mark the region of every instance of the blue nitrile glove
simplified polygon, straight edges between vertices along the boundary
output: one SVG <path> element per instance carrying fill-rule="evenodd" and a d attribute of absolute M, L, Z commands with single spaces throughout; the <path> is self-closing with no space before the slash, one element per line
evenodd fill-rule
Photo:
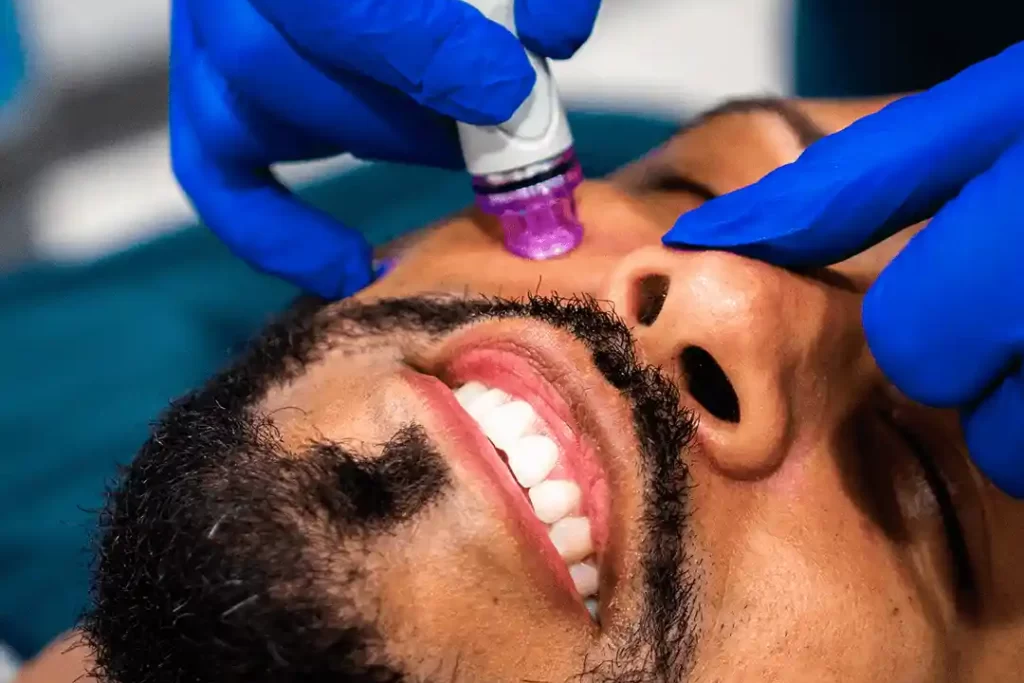
<path fill-rule="evenodd" d="M 520 39 L 461 0 L 173 0 L 170 116 L 171 150 L 175 174 L 203 220 L 239 255 L 257 267 L 330 299 L 349 294 L 371 282 L 371 249 L 361 233 L 300 202 L 272 176 L 268 167 L 274 162 L 313 159 L 348 152 L 360 158 L 408 162 L 456 168 L 462 164 L 453 118 L 476 124 L 495 124 L 508 119 L 532 89 L 535 77 L 522 46 L 551 58 L 568 58 L 589 37 L 600 0 L 516 0 L 515 17 Z"/>
<path fill-rule="evenodd" d="M 785 266 L 826 265 L 852 256 L 898 230 L 934 213 L 934 218 L 882 273 L 865 297 L 862 320 L 868 342 L 883 372 L 908 396 L 929 405 L 960 408 L 968 448 L 980 469 L 1008 494 L 1024 498 L 1024 101 L 1024 42 L 925 92 L 902 99 L 811 146 L 796 162 L 780 168 L 752 186 L 717 199 L 681 217 L 664 238 L 666 245 L 725 249 Z"/>

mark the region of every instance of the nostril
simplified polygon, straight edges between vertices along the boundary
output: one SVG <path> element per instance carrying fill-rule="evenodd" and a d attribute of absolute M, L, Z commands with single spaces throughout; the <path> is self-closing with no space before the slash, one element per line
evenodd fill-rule
<path fill-rule="evenodd" d="M 654 274 L 642 277 L 637 283 L 635 295 L 634 309 L 636 313 L 636 319 L 642 326 L 650 326 L 656 321 L 664 305 L 669 289 L 669 280 L 667 276 Z"/>
<path fill-rule="evenodd" d="M 736 423 L 740 422 L 740 409 L 737 395 L 725 372 L 707 351 L 697 345 L 684 348 L 680 356 L 681 368 L 687 383 L 688 390 L 695 400 L 713 416 L 727 422 Z"/>

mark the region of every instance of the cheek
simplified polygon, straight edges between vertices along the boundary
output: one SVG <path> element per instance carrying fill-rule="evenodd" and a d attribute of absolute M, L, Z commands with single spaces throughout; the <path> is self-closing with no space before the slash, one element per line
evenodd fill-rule
<path fill-rule="evenodd" d="M 271 389 L 261 404 L 259 412 L 271 421 L 286 451 L 300 454 L 313 442 L 337 442 L 350 449 L 369 454 L 380 454 L 381 445 L 392 439 L 402 428 L 414 423 L 423 424 L 427 410 L 423 400 L 405 378 L 403 356 L 408 352 L 392 339 L 371 335 L 364 338 L 345 339 L 305 368 L 300 377 Z M 422 342 L 410 337 L 402 342 L 408 347 Z"/>
<path fill-rule="evenodd" d="M 839 681 L 936 681 L 948 669 L 937 634 L 930 625 L 912 590 L 876 578 L 894 570 L 879 553 L 870 553 L 870 547 L 853 543 L 826 554 L 812 544 L 802 545 L 778 538 L 769 532 L 756 531 L 744 538 L 745 547 L 733 556 L 733 563 L 723 573 L 728 584 L 713 612 L 698 659 L 707 675 L 731 673 L 730 681 L 822 681 L 840 672 Z"/>
<path fill-rule="evenodd" d="M 809 563 L 799 550 L 774 543 L 774 539 L 752 539 L 750 553 L 732 574 L 736 588 L 728 593 L 698 657 L 709 673 L 735 672 L 734 681 L 758 680 L 814 681 L 829 680 L 839 671 L 839 681 L 936 681 L 948 668 L 941 655 L 938 640 L 915 607 L 912 596 L 877 586 L 856 577 L 854 573 L 872 572 L 872 567 L 849 565 L 850 573 L 837 572 L 816 562 Z"/>
<path fill-rule="evenodd" d="M 703 637 L 698 647 L 696 680 L 765 681 L 873 680 L 936 681 L 948 670 L 939 617 L 908 556 L 854 506 L 841 488 L 815 472 L 813 479 L 791 476 L 784 489 L 773 482 L 738 482 L 721 479 L 697 463 L 694 468 L 696 517 L 693 530 L 704 583 Z"/>
<path fill-rule="evenodd" d="M 456 490 L 413 524 L 387 538 L 379 539 L 368 555 L 366 575 L 374 578 L 369 592 L 375 596 L 374 623 L 387 642 L 388 654 L 413 673 L 413 680 L 569 680 L 580 672 L 589 652 L 593 651 L 593 633 L 578 618 L 578 607 L 565 595 L 545 592 L 529 574 L 533 569 L 483 500 L 456 484 Z"/>
<path fill-rule="evenodd" d="M 397 381 L 392 364 L 385 358 L 351 355 L 331 354 L 323 361 L 308 368 L 300 379 L 272 390 L 261 406 L 261 412 L 271 419 L 286 449 L 298 453 L 311 442 L 324 440 L 350 444 L 378 444 L 387 441 L 413 414 L 407 392 Z"/>

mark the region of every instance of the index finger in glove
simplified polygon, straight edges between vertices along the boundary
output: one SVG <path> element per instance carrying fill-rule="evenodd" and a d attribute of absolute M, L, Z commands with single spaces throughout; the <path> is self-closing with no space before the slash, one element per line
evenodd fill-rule
<path fill-rule="evenodd" d="M 371 282 L 371 248 L 361 233 L 340 224 L 328 215 L 304 204 L 276 180 L 267 168 L 242 166 L 224 159 L 210 156 L 208 148 L 201 144 L 180 98 L 172 97 L 170 114 L 175 131 L 171 149 L 176 175 L 204 221 L 235 253 L 260 270 L 283 278 L 305 290 L 330 299 L 349 295 Z"/>
<path fill-rule="evenodd" d="M 328 73 L 335 69 L 353 72 L 403 91 L 421 104 L 463 122 L 488 126 L 508 120 L 533 88 L 536 77 L 521 43 L 512 33 L 462 0 L 303 0 L 250 0 L 255 8 L 286 36 L 299 53 Z"/>
<path fill-rule="evenodd" d="M 526 47 L 536 54 L 555 59 L 566 59 L 572 56 L 584 43 L 589 37 L 593 29 L 600 5 L 600 0 L 562 0 L 556 3 L 549 0 L 516 0 L 514 5 L 516 29 L 520 39 Z"/>
<path fill-rule="evenodd" d="M 175 174 L 206 224 L 238 255 L 261 270 L 281 277 L 304 289 L 328 298 L 349 295 L 371 281 L 371 247 L 360 233 L 337 223 L 333 218 L 303 203 L 275 179 L 268 167 L 260 137 L 251 130 L 271 123 L 227 97 L 227 89 L 216 80 L 216 73 L 207 66 L 195 41 L 184 5 L 176 5 L 172 19 L 172 81 L 170 105 L 171 156 Z M 296 139 L 295 145 L 300 148 L 305 142 Z M 229 139 L 231 144 L 215 144 Z"/>
<path fill-rule="evenodd" d="M 822 266 L 841 261 L 933 213 L 972 178 L 986 170 L 1024 129 L 1024 42 L 927 91 L 900 100 L 809 147 L 798 160 L 775 171 L 753 185 L 714 200 L 680 217 L 663 241 L 666 245 L 725 249 L 785 266 Z"/>
<path fill-rule="evenodd" d="M 974 179 L 919 232 L 878 278 L 865 297 L 863 319 L 868 342 L 882 371 L 909 397 L 934 406 L 953 407 L 971 403 L 1019 363 L 1024 352 L 1024 268 L 1020 267 L 1024 257 L 1024 200 L 1019 192 L 1024 171 L 1024 141 L 1014 144 L 991 169 Z"/>
<path fill-rule="evenodd" d="M 866 338 L 881 369 L 907 396 L 933 406 L 960 407 L 967 446 L 975 463 L 995 484 L 1011 495 L 1024 497 L 1024 307 L 1021 298 L 1024 288 L 1024 231 L 1024 200 L 1019 192 L 1024 171 L 1024 139 L 1011 147 L 998 163 L 966 185 L 906 247 L 883 272 L 865 297 L 863 315 Z"/>
<path fill-rule="evenodd" d="M 401 92 L 363 77 L 347 74 L 342 78 L 332 78 L 301 57 L 275 27 L 254 9 L 249 0 L 176 0 L 191 16 L 197 42 L 201 44 L 203 54 L 237 97 L 242 97 L 277 119 L 283 124 L 262 132 L 269 141 L 278 138 L 278 128 L 287 127 L 304 132 L 307 138 L 319 140 L 323 148 L 334 147 L 364 158 L 461 168 L 463 161 L 454 124 L 451 120 L 418 105 Z"/>

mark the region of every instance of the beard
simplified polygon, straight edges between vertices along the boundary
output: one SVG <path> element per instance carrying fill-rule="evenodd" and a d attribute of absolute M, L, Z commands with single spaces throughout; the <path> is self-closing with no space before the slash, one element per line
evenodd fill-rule
<path fill-rule="evenodd" d="M 630 402 L 641 455 L 639 467 L 644 483 L 643 607 L 634 631 L 621 645 L 618 657 L 585 673 L 602 679 L 649 680 L 677 678 L 683 673 L 695 645 L 692 615 L 697 588 L 686 553 L 688 471 L 681 455 L 694 434 L 694 419 L 680 409 L 677 388 L 655 368 L 638 363 L 631 334 L 624 324 L 589 300 L 534 297 L 522 300 L 417 297 L 326 307 L 319 301 L 303 300 L 258 338 L 232 367 L 170 407 L 110 495 L 101 516 L 92 586 L 93 605 L 83 622 L 86 639 L 95 652 L 98 676 L 121 683 L 348 681 L 398 682 L 411 679 L 385 653 L 386 640 L 354 598 L 369 586 L 362 561 L 372 540 L 407 524 L 443 498 L 452 485 L 448 466 L 419 424 L 408 424 L 379 448 L 360 452 L 329 441 L 314 442 L 300 455 L 285 450 L 271 420 L 256 409 L 268 389 L 298 375 L 330 350 L 385 345 L 393 335 L 416 335 L 429 342 L 480 320 L 532 318 L 572 334 L 589 349 L 597 370 Z"/>

